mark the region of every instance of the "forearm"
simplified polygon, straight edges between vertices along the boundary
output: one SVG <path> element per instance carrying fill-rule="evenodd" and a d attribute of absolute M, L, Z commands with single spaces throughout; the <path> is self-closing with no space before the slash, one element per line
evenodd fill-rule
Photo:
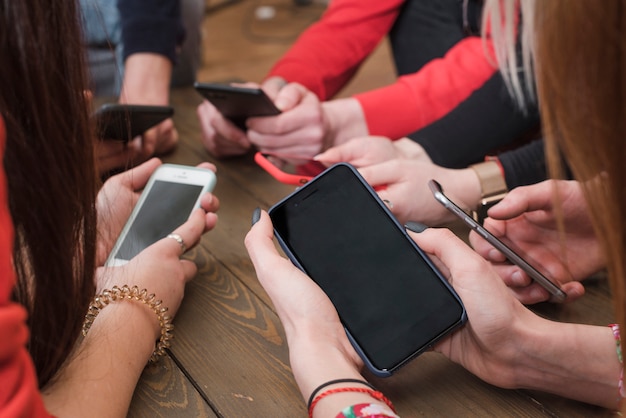
<path fill-rule="evenodd" d="M 122 89 L 120 96 L 120 103 L 127 103 L 163 105 L 169 104 L 169 95 L 172 70 L 172 62 L 166 57 L 162 55 L 151 53 L 138 53 L 129 56 L 125 63 L 125 68 Z"/>
<path fill-rule="evenodd" d="M 616 345 L 611 329 L 607 327 L 557 323 L 545 320 L 538 326 L 528 329 L 526 336 L 522 340 L 515 368 L 516 387 L 543 391 L 612 409 L 618 409 L 618 384 L 621 368 L 616 352 Z"/>
<path fill-rule="evenodd" d="M 360 137 L 368 135 L 368 131 L 364 116 L 360 104 L 354 99 L 349 98 L 345 99 L 340 99 L 329 101 L 322 103 L 322 108 L 325 120 L 325 137 L 322 151 L 341 144 L 353 138 Z"/>
<path fill-rule="evenodd" d="M 322 100 L 327 100 L 334 96 L 353 76 L 360 66 L 390 30 L 405 0 L 388 0 L 383 2 L 375 0 L 344 0 L 339 2 L 330 2 L 327 9 L 321 19 L 308 27 L 286 53 L 275 63 L 268 76 L 280 76 L 291 82 L 300 83 L 313 92 Z"/>
<path fill-rule="evenodd" d="M 548 178 L 542 138 L 514 149 L 503 152 L 498 157 L 505 173 L 505 178 L 508 189 L 510 190 L 516 187 L 538 183 Z"/>
<path fill-rule="evenodd" d="M 113 417 L 125 417 L 137 382 L 155 346 L 156 315 L 148 309 L 137 302 L 119 301 L 106 306 L 96 318 L 87 336 L 78 347 L 51 386 L 44 390 L 44 401 L 48 410 L 57 416 L 68 417 L 100 416 Z"/>
<path fill-rule="evenodd" d="M 373 135 L 383 135 L 395 140 L 425 127 L 449 114 L 485 84 L 497 71 L 491 60 L 487 58 L 484 41 L 479 37 L 470 36 L 465 38 L 456 44 L 441 58 L 432 60 L 422 67 L 419 71 L 399 77 L 395 83 L 354 95 L 362 107 L 369 131 Z M 489 43 L 486 48 L 491 48 Z"/>

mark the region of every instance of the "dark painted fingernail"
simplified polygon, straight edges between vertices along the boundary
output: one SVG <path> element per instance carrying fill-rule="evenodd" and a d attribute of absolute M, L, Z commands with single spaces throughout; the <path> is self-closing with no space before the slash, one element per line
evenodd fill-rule
<path fill-rule="evenodd" d="M 252 217 L 252 226 L 253 226 L 260 220 L 261 214 L 261 210 L 258 206 L 253 212 Z"/>
<path fill-rule="evenodd" d="M 429 227 L 427 225 L 417 222 L 413 221 L 409 221 L 403 226 L 407 229 L 411 231 L 416 233 L 420 233 Z"/>

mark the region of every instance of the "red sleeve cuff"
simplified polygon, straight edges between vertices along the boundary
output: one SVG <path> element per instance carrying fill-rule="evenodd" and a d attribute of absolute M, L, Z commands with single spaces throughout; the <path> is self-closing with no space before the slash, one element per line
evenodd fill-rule
<path fill-rule="evenodd" d="M 397 82 L 389 86 L 353 96 L 361 103 L 370 134 L 387 136 L 393 139 L 401 138 L 434 122 L 447 114 L 465 100 L 495 74 L 497 70 L 492 61 L 486 57 L 485 45 L 480 37 L 469 37 L 459 42 L 443 57 L 431 61 L 416 73 L 406 75 L 398 78 Z"/>

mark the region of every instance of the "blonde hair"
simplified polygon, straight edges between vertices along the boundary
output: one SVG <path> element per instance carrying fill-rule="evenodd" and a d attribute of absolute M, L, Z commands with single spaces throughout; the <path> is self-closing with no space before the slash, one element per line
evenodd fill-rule
<path fill-rule="evenodd" d="M 489 37 L 493 43 L 496 63 L 500 69 L 507 89 L 520 108 L 524 109 L 529 102 L 534 102 L 536 98 L 535 93 L 535 85 L 533 69 L 534 65 L 533 59 L 534 43 L 534 18 L 535 0 L 486 0 L 484 8 L 482 25 L 483 37 L 486 41 Z M 519 62 L 520 58 L 521 54 L 521 66 Z M 520 78 L 523 72 L 523 80 Z M 517 48 L 519 44 L 521 51 Z"/>

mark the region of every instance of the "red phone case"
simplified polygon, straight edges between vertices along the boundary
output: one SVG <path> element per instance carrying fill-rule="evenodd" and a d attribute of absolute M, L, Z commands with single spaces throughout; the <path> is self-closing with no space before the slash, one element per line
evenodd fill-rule
<path fill-rule="evenodd" d="M 281 170 L 277 167 L 264 156 L 261 152 L 257 152 L 254 157 L 255 162 L 271 175 L 271 176 L 282 183 L 290 185 L 301 186 L 305 184 L 313 178 L 313 176 L 287 173 Z"/>

